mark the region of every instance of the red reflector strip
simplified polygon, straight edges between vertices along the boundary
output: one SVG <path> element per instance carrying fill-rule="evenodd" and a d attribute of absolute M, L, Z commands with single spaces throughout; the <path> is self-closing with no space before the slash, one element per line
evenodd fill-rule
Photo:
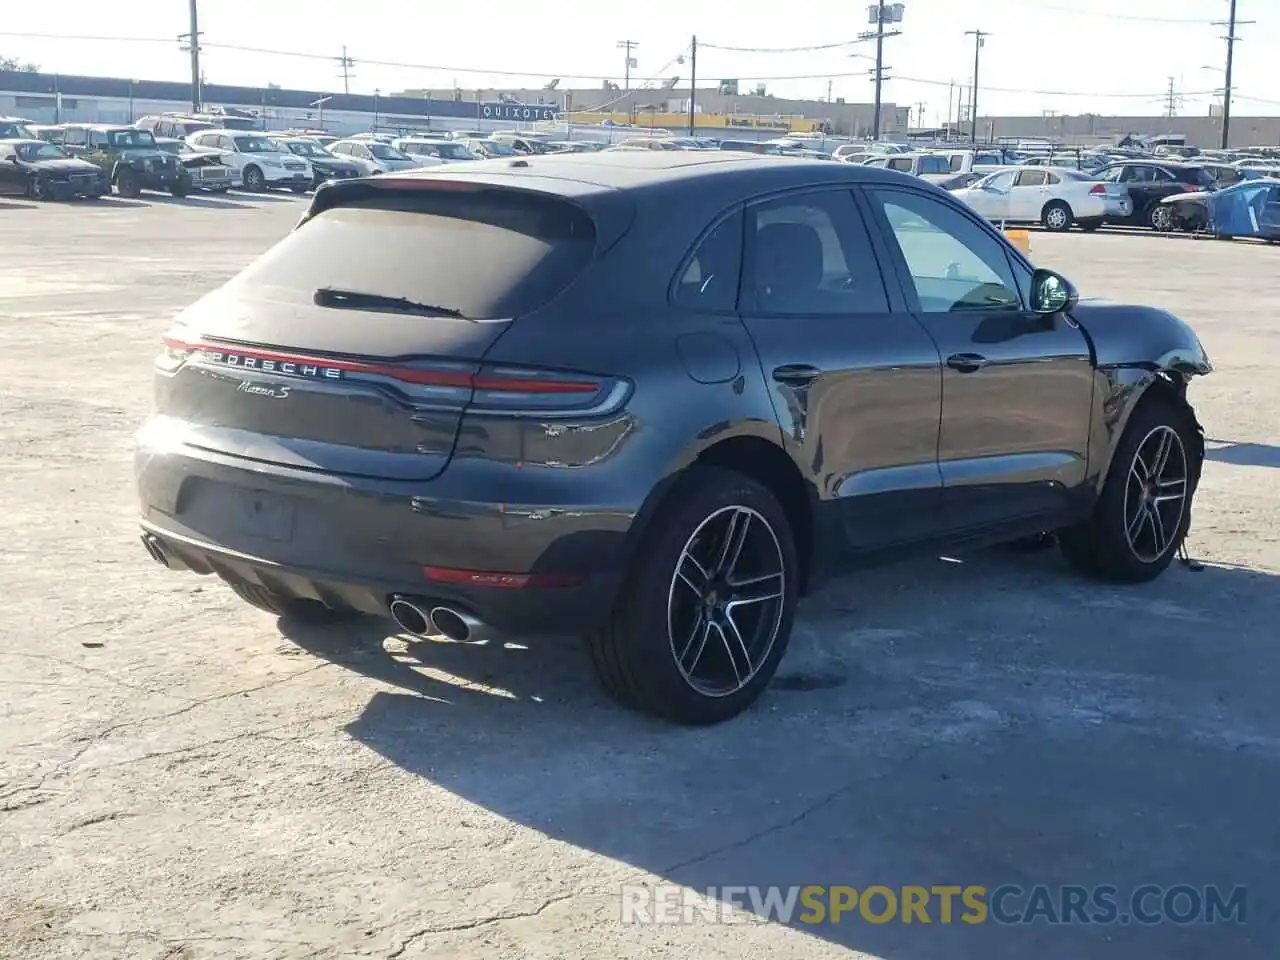
<path fill-rule="evenodd" d="M 588 394 L 597 392 L 601 386 L 597 383 L 574 381 L 556 381 L 540 379 L 501 378 L 478 376 L 474 378 L 475 389 L 482 390 L 543 394 L 548 393 L 565 393 Z"/>
<path fill-rule="evenodd" d="M 573 586 L 583 581 L 583 575 L 559 573 L 511 573 L 464 570 L 431 566 L 421 568 L 426 579 L 434 582 L 465 586 L 514 589 Z"/>
<path fill-rule="evenodd" d="M 415 385 L 450 387 L 532 394 L 592 394 L 599 391 L 600 383 L 580 381 L 564 381 L 536 378 L 474 376 L 463 371 L 421 370 L 410 367 L 343 360 L 300 354 L 244 348 L 237 346 L 200 342 L 192 344 L 166 335 L 163 342 L 169 349 L 191 353 L 198 350 L 221 353 L 280 364 L 291 363 L 300 366 L 314 366 L 340 370 L 344 372 L 380 376 Z"/>

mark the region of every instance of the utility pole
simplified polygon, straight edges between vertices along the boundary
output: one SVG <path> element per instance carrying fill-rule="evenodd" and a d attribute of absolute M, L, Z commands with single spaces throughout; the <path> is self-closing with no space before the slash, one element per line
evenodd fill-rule
<path fill-rule="evenodd" d="M 189 14 L 190 32 L 186 34 L 180 34 L 178 40 L 188 42 L 182 49 L 190 52 L 191 64 L 191 93 L 192 113 L 198 113 L 201 109 L 202 104 L 201 85 L 202 76 L 199 57 L 200 51 L 200 33 L 198 27 L 198 12 L 197 8 L 198 0 L 189 0 Z"/>
<path fill-rule="evenodd" d="M 690 58 L 690 86 L 689 109 L 689 137 L 695 136 L 696 83 L 697 79 L 697 39 L 695 34 L 691 39 Z"/>
<path fill-rule="evenodd" d="M 344 93 L 349 95 L 350 68 L 354 66 L 354 60 L 347 55 L 347 45 L 342 45 L 342 55 L 337 59 L 341 68 L 344 88 Z"/>
<path fill-rule="evenodd" d="M 955 82 L 953 78 L 949 84 L 947 124 L 947 140 L 951 138 L 953 114 L 952 112 L 955 99 Z"/>
<path fill-rule="evenodd" d="M 619 49 L 625 49 L 624 80 L 624 90 L 630 90 L 630 73 L 633 66 L 636 66 L 636 62 L 632 55 L 632 50 L 639 46 L 638 42 L 630 40 L 619 40 L 616 45 Z"/>
<path fill-rule="evenodd" d="M 1236 27 L 1254 23 L 1254 21 L 1237 21 L 1237 0 L 1230 0 L 1229 19 L 1225 22 L 1215 21 L 1214 26 L 1225 26 L 1227 30 L 1226 40 L 1227 50 L 1223 98 L 1221 146 L 1225 150 L 1229 144 L 1230 114 L 1231 108 L 1234 44 L 1239 39 L 1236 35 Z"/>
<path fill-rule="evenodd" d="M 868 22 L 875 26 L 874 30 L 861 33 L 858 39 L 863 41 L 876 40 L 875 68 L 872 72 L 875 87 L 872 132 L 872 140 L 878 140 L 880 136 L 882 105 L 882 85 L 887 78 L 883 61 L 883 47 L 885 38 L 901 35 L 901 30 L 886 31 L 885 24 L 901 23 L 903 16 L 904 4 L 898 2 L 886 4 L 885 0 L 877 0 L 868 9 Z"/>
<path fill-rule="evenodd" d="M 918 101 L 916 104 L 916 124 L 917 128 L 924 128 L 924 116 L 927 103 L 923 101 Z"/>
<path fill-rule="evenodd" d="M 973 80 L 971 95 L 971 119 L 972 123 L 970 141 L 976 144 L 977 140 L 978 118 L 978 101 L 979 79 L 980 53 L 985 41 L 991 34 L 980 30 L 966 31 L 966 36 L 973 36 L 975 40 L 975 46 Z"/>

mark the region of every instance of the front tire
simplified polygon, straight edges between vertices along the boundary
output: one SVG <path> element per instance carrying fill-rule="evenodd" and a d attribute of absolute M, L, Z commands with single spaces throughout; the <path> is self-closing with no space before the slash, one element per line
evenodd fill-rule
<path fill-rule="evenodd" d="M 181 199 L 187 197 L 192 188 L 192 182 L 185 179 L 180 179 L 173 184 L 170 188 L 171 196 Z"/>
<path fill-rule="evenodd" d="M 117 176 L 116 189 L 120 196 L 129 199 L 134 199 L 140 196 L 142 189 L 140 180 L 132 171 L 124 170 Z"/>
<path fill-rule="evenodd" d="M 595 668 L 604 688 L 617 700 L 634 709 L 684 724 L 707 725 L 731 719 L 752 704 L 770 682 L 789 641 L 799 584 L 796 550 L 790 520 L 770 490 L 750 477 L 720 468 L 696 467 L 683 479 L 637 551 L 625 589 L 609 622 L 588 640 Z"/>
<path fill-rule="evenodd" d="M 1153 580 L 1169 566 L 1188 531 L 1192 503 L 1200 472 L 1196 428 L 1185 411 L 1161 397 L 1146 397 L 1134 413 L 1115 452 L 1103 490 L 1088 521 L 1060 531 L 1057 538 L 1067 562 L 1079 572 L 1099 579 L 1133 583 Z"/>
<path fill-rule="evenodd" d="M 243 184 L 245 189 L 250 192 L 264 192 L 266 189 L 266 183 L 265 178 L 260 168 L 253 165 L 246 167 L 243 173 Z"/>
<path fill-rule="evenodd" d="M 225 579 L 226 583 L 240 599 L 254 607 L 282 618 L 303 622 L 319 624 L 345 621 L 356 616 L 352 611 L 336 610 L 315 601 L 298 599 L 281 595 L 266 587 L 237 580 Z"/>
<path fill-rule="evenodd" d="M 1066 232 L 1070 230 L 1074 219 L 1071 209 L 1067 204 L 1061 201 L 1051 201 L 1043 208 L 1041 221 L 1045 229 L 1051 232 Z"/>

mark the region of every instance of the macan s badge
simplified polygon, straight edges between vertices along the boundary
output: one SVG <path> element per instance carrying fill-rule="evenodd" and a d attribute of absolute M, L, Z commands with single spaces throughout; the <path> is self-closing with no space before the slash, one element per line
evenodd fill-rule
<path fill-rule="evenodd" d="M 291 388 L 286 385 L 273 385 L 261 384 L 246 380 L 241 382 L 237 388 L 238 392 L 277 399 L 284 399 L 290 396 Z"/>

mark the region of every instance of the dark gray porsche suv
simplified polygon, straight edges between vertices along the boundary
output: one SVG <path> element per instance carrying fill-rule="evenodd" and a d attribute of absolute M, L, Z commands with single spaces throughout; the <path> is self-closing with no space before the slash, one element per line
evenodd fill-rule
<path fill-rule="evenodd" d="M 770 681 L 789 639 L 797 598 L 827 573 L 907 553 L 976 546 L 1053 530 L 1072 565 L 1097 577 L 1140 582 L 1164 571 L 1185 535 L 1203 457 L 1202 433 L 1186 397 L 1188 382 L 1211 368 L 1192 329 L 1165 311 L 1081 301 L 1063 277 L 1033 267 L 989 224 L 940 190 L 911 177 L 861 166 L 723 152 L 623 152 L 497 160 L 325 185 L 293 232 L 238 276 L 179 315 L 158 358 L 155 413 L 138 434 L 137 469 L 145 547 L 163 565 L 221 576 L 245 601 L 282 616 L 385 615 L 409 632 L 478 641 L 497 634 L 585 634 L 603 684 L 623 703 L 686 723 L 723 721 L 749 705 Z"/>

